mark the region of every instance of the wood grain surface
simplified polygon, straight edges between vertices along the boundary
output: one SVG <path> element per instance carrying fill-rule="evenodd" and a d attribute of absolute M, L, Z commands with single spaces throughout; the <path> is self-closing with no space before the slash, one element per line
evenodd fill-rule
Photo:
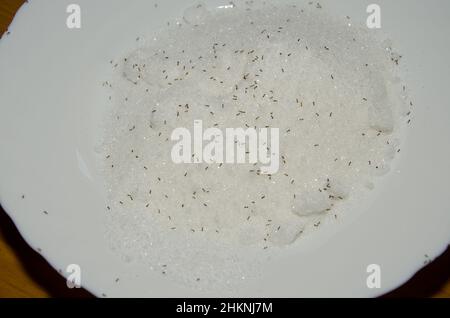
<path fill-rule="evenodd" d="M 13 223 L 0 207 L 0 297 L 92 297 L 89 293 L 82 289 L 74 290 L 68 289 L 65 282 L 55 270 L 38 254 L 31 249 L 21 237 Z M 429 297 L 450 298 L 450 249 L 447 252 L 421 271 L 406 284 L 384 297 Z M 0 34 L 5 33 L 15 13 L 25 0 L 0 0 Z"/>

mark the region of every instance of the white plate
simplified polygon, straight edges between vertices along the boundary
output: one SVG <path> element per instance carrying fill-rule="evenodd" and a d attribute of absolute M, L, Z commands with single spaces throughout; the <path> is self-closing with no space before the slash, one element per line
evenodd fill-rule
<path fill-rule="evenodd" d="M 109 61 L 134 48 L 136 38 L 164 25 L 167 20 L 181 15 L 183 10 L 195 1 L 160 1 L 157 9 L 151 0 L 76 0 L 82 10 L 82 29 L 70 31 L 66 26 L 66 7 L 73 0 L 31 1 L 22 7 L 10 28 L 10 34 L 3 37 L 0 44 L 0 198 L 2 206 L 12 218 L 27 242 L 44 256 L 54 268 L 67 276 L 66 269 L 69 264 L 79 264 L 82 270 L 82 285 L 97 296 L 217 296 L 221 291 L 206 294 L 180 286 L 136 264 L 126 264 L 110 251 L 104 238 L 105 198 L 100 177 L 96 167 L 94 148 L 99 139 L 99 125 L 106 102 L 101 84 L 110 74 Z M 355 213 L 350 213 L 338 224 L 311 236 L 299 245 L 298 251 L 267 264 L 262 279 L 250 282 L 234 296 L 375 296 L 388 292 L 406 281 L 425 264 L 443 252 L 450 241 L 450 160 L 449 53 L 450 1 L 379 1 L 382 11 L 383 32 L 389 35 L 398 50 L 403 53 L 404 77 L 415 104 L 415 114 L 395 170 L 376 188 L 366 207 Z M 335 14 L 351 16 L 353 20 L 366 20 L 368 0 L 322 2 L 323 6 Z M 369 289 L 366 284 L 368 264 L 379 264 L 382 272 L 381 289 Z M 208 1 L 208 5 L 216 6 L 229 1 Z"/>

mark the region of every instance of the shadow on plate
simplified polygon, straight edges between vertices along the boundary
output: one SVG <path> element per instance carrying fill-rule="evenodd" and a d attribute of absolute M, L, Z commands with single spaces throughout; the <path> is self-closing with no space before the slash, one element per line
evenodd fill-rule
<path fill-rule="evenodd" d="M 13 248 L 16 256 L 21 262 L 28 275 L 52 297 L 93 297 L 90 293 L 83 289 L 71 289 L 67 288 L 65 280 L 36 252 L 26 243 L 17 230 L 14 224 L 0 206 L 0 235 L 7 244 Z M 425 297 L 431 297 L 440 291 L 450 278 L 450 248 L 445 253 L 419 272 L 408 282 L 401 287 L 382 297 L 389 298 L 414 297 L 414 298 Z"/>

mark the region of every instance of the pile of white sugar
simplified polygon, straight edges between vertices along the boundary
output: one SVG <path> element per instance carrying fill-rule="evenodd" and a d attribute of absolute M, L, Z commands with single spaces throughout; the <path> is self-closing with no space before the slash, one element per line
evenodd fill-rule
<path fill-rule="evenodd" d="M 202 4 L 188 9 L 178 23 L 173 23 L 149 40 L 138 39 L 141 47 L 126 56 L 111 62 L 117 76 L 106 83 L 111 90 L 111 109 L 107 119 L 103 156 L 108 197 L 108 237 L 114 250 L 128 262 L 144 263 L 164 276 L 200 288 L 233 286 L 255 274 L 255 268 L 270 252 L 295 243 L 310 231 L 316 230 L 325 219 L 336 219 L 347 200 L 363 189 L 372 188 L 373 178 L 388 173 L 390 162 L 399 150 L 398 132 L 410 111 L 405 104 L 404 90 L 395 74 L 399 58 L 388 46 L 374 39 L 369 29 L 355 27 L 348 17 L 331 19 L 319 5 L 274 7 L 268 4 L 258 6 L 239 3 L 232 8 L 209 10 Z M 256 164 L 175 164 L 171 159 L 172 146 L 171 133 L 178 127 L 193 129 L 194 120 L 202 120 L 204 127 L 228 128 L 271 127 L 280 128 L 280 171 L 271 175 L 261 174 Z"/>

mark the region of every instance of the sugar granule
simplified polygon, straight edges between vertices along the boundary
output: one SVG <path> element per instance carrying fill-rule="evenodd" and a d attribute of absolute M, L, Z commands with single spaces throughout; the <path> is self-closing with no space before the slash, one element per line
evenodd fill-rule
<path fill-rule="evenodd" d="M 389 172 L 389 164 L 399 150 L 400 118 L 410 110 L 405 105 L 405 93 L 396 76 L 397 55 L 386 44 L 374 39 L 367 29 L 349 26 L 348 21 L 329 17 L 320 6 L 308 5 L 303 7 L 242 4 L 227 10 L 209 10 L 201 4 L 188 9 L 182 19 L 157 35 L 124 58 L 112 63 L 116 71 L 116 77 L 110 81 L 113 91 L 111 102 L 114 108 L 108 116 L 104 144 L 104 166 L 108 197 L 108 237 L 113 248 L 127 261 L 148 264 L 163 275 L 197 288 L 234 288 L 246 278 L 255 277 L 259 265 L 270 252 L 291 245 L 316 228 L 327 218 L 335 216 L 349 198 L 363 188 L 370 188 L 375 177 Z M 273 175 L 261 175 L 253 165 L 199 164 L 174 165 L 170 156 L 173 143 L 169 138 L 176 127 L 192 127 L 194 120 L 202 120 L 205 127 L 280 127 L 280 171 Z"/>

